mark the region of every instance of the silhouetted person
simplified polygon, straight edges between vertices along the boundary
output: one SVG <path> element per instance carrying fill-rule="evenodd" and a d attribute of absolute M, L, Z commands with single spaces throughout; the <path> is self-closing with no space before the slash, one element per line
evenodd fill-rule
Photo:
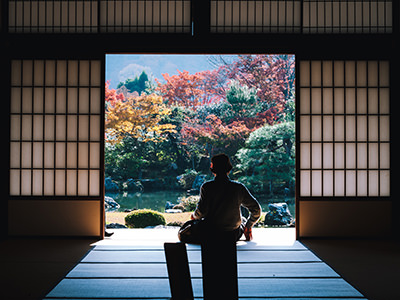
<path fill-rule="evenodd" d="M 203 292 L 204 300 L 216 300 L 225 299 L 234 300 L 238 299 L 237 259 L 236 248 L 236 242 L 244 232 L 247 241 L 252 239 L 252 227 L 260 216 L 261 212 L 260 205 L 243 184 L 230 180 L 228 175 L 232 168 L 228 155 L 220 154 L 212 157 L 210 169 L 215 175 L 214 180 L 204 183 L 200 190 L 200 199 L 196 209 L 192 215 L 192 219 L 204 219 L 203 224 L 203 228 L 200 232 L 201 250 L 202 258 Z M 241 209 L 241 205 L 245 206 L 250 212 L 249 218 L 242 221 Z"/>
<path fill-rule="evenodd" d="M 217 232 L 231 232 L 235 235 L 237 240 L 241 237 L 244 232 L 247 241 L 252 240 L 252 227 L 259 218 L 261 214 L 261 208 L 258 202 L 250 193 L 245 186 L 241 183 L 230 180 L 228 175 L 232 168 L 232 165 L 229 158 L 226 154 L 219 154 L 212 157 L 210 169 L 215 175 L 214 180 L 204 183 L 200 190 L 200 199 L 196 209 L 192 215 L 192 219 L 199 219 L 203 218 L 207 221 L 208 229 L 215 231 L 214 234 L 218 234 Z M 250 214 L 247 220 L 242 217 L 240 208 L 241 204 L 249 210 Z M 213 234 L 212 232 L 203 234 Z"/>

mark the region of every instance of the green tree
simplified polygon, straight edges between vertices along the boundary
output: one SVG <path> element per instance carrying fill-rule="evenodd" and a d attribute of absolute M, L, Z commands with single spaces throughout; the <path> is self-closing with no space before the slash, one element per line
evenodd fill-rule
<path fill-rule="evenodd" d="M 139 96 L 140 95 L 144 92 L 145 92 L 148 84 L 147 83 L 149 80 L 148 76 L 145 71 L 141 71 L 143 72 L 138 76 L 133 79 L 129 78 L 124 81 L 126 82 L 120 82 L 117 87 L 118 88 L 125 86 L 130 93 L 132 93 L 137 92 Z"/>
<path fill-rule="evenodd" d="M 257 112 L 256 105 L 259 100 L 257 96 L 257 88 L 250 88 L 245 85 L 241 85 L 237 80 L 232 80 L 228 87 L 229 88 L 226 94 L 226 100 L 231 106 L 235 116 L 238 118 L 250 117 L 254 117 Z"/>
<path fill-rule="evenodd" d="M 173 146 L 170 140 L 166 139 L 166 140 L 156 142 L 152 141 L 145 142 L 131 136 L 127 136 L 118 143 L 112 145 L 106 142 L 105 153 L 105 162 L 106 176 L 111 177 L 118 181 L 125 181 L 130 178 L 161 178 L 171 176 L 177 176 L 178 171 L 171 167 L 178 159 L 176 152 L 173 151 Z"/>
<path fill-rule="evenodd" d="M 294 146 L 295 140 L 295 122 L 286 122 L 274 125 L 267 125 L 252 132 L 246 142 L 244 148 L 240 149 L 236 155 L 239 162 L 237 168 L 240 172 L 242 176 L 240 180 L 249 185 L 254 192 L 261 193 L 272 193 L 283 190 L 284 187 L 294 189 L 295 173 L 295 150 Z"/>
<path fill-rule="evenodd" d="M 147 168 L 149 161 L 146 155 L 148 153 L 149 143 L 141 142 L 134 138 L 127 136 L 118 143 L 113 144 L 106 143 L 105 148 L 105 166 L 106 176 L 109 176 L 118 181 L 124 181 L 130 178 L 141 178 L 143 173 L 143 169 Z"/>

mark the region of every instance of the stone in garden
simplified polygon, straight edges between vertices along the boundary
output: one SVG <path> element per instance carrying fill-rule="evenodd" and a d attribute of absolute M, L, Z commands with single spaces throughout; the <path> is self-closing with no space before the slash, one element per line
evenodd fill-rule
<path fill-rule="evenodd" d="M 293 218 L 290 212 L 286 203 L 273 203 L 268 205 L 268 207 L 270 211 L 266 213 L 264 225 L 275 226 L 284 226 L 289 225 L 293 222 Z"/>
<path fill-rule="evenodd" d="M 165 210 L 173 209 L 177 204 L 172 203 L 169 201 L 167 201 L 165 206 Z"/>
<path fill-rule="evenodd" d="M 201 187 L 201 186 L 205 181 L 206 175 L 204 174 L 200 174 L 196 176 L 194 181 L 192 185 L 192 190 L 195 190 L 199 191 Z"/>
<path fill-rule="evenodd" d="M 180 209 L 167 209 L 166 208 L 165 213 L 181 213 L 184 212 Z"/>
<path fill-rule="evenodd" d="M 142 184 L 139 180 L 136 180 L 131 178 L 124 182 L 123 185 L 124 190 L 127 190 L 133 192 L 141 192 L 145 189 L 144 188 Z"/>
<path fill-rule="evenodd" d="M 128 227 L 124 225 L 119 223 L 109 223 L 111 224 L 106 224 L 106 228 L 109 229 L 124 229 Z"/>
<path fill-rule="evenodd" d="M 105 196 L 105 210 L 107 211 L 112 210 L 116 210 L 120 208 L 120 205 L 112 198 L 108 196 Z"/>
<path fill-rule="evenodd" d="M 106 179 L 105 177 L 105 188 L 106 192 L 118 192 L 119 190 L 119 186 L 113 181 L 111 177 L 107 177 Z"/>

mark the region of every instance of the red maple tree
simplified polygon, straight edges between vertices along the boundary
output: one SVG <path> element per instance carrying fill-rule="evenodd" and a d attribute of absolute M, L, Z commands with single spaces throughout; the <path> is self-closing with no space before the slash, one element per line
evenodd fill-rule
<path fill-rule="evenodd" d="M 243 146 L 246 139 L 252 131 L 243 122 L 239 121 L 235 121 L 229 124 L 224 124 L 221 119 L 216 116 L 211 114 L 202 121 L 197 118 L 188 119 L 183 126 L 181 132 L 182 139 L 191 143 L 195 143 L 205 145 L 208 153 L 212 155 L 216 151 L 223 151 L 230 155 L 235 154 L 237 150 Z"/>
<path fill-rule="evenodd" d="M 122 93 L 118 94 L 117 93 L 115 89 L 111 89 L 109 88 L 110 82 L 108 81 L 106 81 L 105 86 L 105 99 L 106 103 L 112 106 L 114 106 L 116 102 L 123 101 L 126 99 Z"/>
<path fill-rule="evenodd" d="M 227 119 L 213 113 L 205 117 L 200 117 L 196 114 L 183 122 L 181 133 L 182 140 L 190 141 L 197 144 L 207 145 L 210 150 L 223 147 L 237 149 L 244 141 L 251 132 L 266 124 L 272 125 L 283 121 L 285 114 L 285 105 L 294 92 L 295 66 L 294 56 L 286 55 L 240 55 L 232 61 L 228 62 L 222 59 L 213 70 L 208 70 L 191 74 L 187 71 L 178 71 L 178 75 L 163 74 L 165 84 L 156 79 L 158 86 L 156 90 L 160 93 L 167 104 L 181 106 L 196 112 L 200 107 L 227 101 L 227 93 L 233 79 L 241 85 L 257 91 L 257 103 L 248 108 L 247 112 L 244 106 L 241 114 L 236 114 L 234 118 Z M 226 108 L 231 105 L 227 103 Z"/>
<path fill-rule="evenodd" d="M 162 74 L 164 79 L 167 82 L 163 83 L 156 79 L 158 86 L 156 90 L 163 95 L 164 100 L 171 105 L 181 106 L 195 110 L 201 105 L 205 105 L 222 100 L 225 94 L 224 87 L 218 75 L 216 70 L 210 71 L 208 70 L 191 74 L 187 71 L 178 71 L 178 75 L 174 75 L 170 76 L 168 73 Z"/>
<path fill-rule="evenodd" d="M 266 123 L 271 125 L 281 121 L 284 116 L 284 112 L 285 104 L 294 92 L 295 84 L 295 63 L 294 56 L 290 55 L 239 55 L 237 60 L 231 63 L 223 64 L 219 69 L 219 76 L 224 78 L 237 80 L 240 84 L 257 89 L 257 95 L 260 101 L 265 104 L 265 109 L 259 113 L 259 118 L 264 119 Z"/>

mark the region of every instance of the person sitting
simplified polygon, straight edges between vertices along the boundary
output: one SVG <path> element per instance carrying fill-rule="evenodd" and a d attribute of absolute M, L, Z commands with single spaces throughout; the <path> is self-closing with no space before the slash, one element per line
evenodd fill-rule
<path fill-rule="evenodd" d="M 215 176 L 214 180 L 206 182 L 200 187 L 200 199 L 196 208 L 191 217 L 192 220 L 198 220 L 203 219 L 209 224 L 213 230 L 223 232 L 232 232 L 236 237 L 238 241 L 244 233 L 247 242 L 252 240 L 252 227 L 260 217 L 261 213 L 261 207 L 259 203 L 242 183 L 231 180 L 228 176 L 232 168 L 232 165 L 228 156 L 222 153 L 212 157 L 211 162 L 210 169 Z M 246 207 L 250 214 L 248 219 L 242 218 L 240 206 Z"/>

